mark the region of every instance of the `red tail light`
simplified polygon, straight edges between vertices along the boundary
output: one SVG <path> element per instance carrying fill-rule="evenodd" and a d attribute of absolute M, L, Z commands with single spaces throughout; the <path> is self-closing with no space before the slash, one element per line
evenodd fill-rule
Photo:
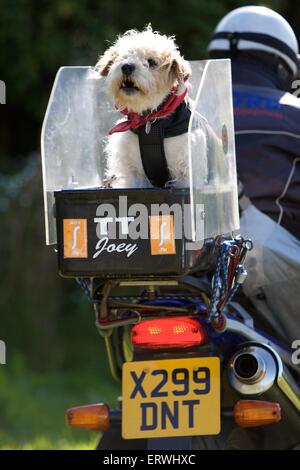
<path fill-rule="evenodd" d="M 180 318 L 168 318 L 151 320 L 142 322 L 134 326 L 132 330 L 131 337 L 132 344 L 136 347 L 147 349 L 160 349 L 183 348 L 187 348 L 199 345 L 205 343 L 205 332 L 202 326 L 198 321 L 188 318 L 182 317 Z"/>

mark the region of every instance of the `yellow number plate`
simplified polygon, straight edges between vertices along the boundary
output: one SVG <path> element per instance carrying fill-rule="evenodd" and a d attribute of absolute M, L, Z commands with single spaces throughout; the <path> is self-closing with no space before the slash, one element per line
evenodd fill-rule
<path fill-rule="evenodd" d="M 220 359 L 215 357 L 198 358 L 128 362 L 123 365 L 122 416 L 122 436 L 126 439 L 181 436 L 204 435 L 215 435 L 220 433 Z"/>

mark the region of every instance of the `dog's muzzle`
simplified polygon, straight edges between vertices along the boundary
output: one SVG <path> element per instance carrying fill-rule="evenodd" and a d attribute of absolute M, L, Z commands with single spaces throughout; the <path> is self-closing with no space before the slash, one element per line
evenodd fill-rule
<path fill-rule="evenodd" d="M 121 70 L 123 75 L 123 79 L 121 84 L 120 89 L 128 95 L 134 94 L 135 92 L 139 91 L 139 88 L 135 86 L 135 84 L 132 78 L 132 74 L 133 74 L 135 70 L 135 65 L 133 64 L 127 63 L 122 65 Z"/>
<path fill-rule="evenodd" d="M 120 89 L 123 91 L 127 94 L 132 94 L 140 90 L 139 89 L 139 88 L 135 86 L 134 82 L 131 80 L 127 78 L 123 78 L 125 79 L 122 81 Z"/>
<path fill-rule="evenodd" d="M 125 75 L 124 77 L 123 75 L 123 79 L 120 86 L 120 90 L 121 90 L 128 95 L 134 94 L 134 93 L 139 91 L 139 88 L 136 86 L 134 81 L 129 77 Z"/>

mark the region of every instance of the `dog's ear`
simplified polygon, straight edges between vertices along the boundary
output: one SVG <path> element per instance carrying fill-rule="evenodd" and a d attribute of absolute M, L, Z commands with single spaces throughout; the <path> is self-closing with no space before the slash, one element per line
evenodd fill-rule
<path fill-rule="evenodd" d="M 105 77 L 108 75 L 109 71 L 117 56 L 118 55 L 115 47 L 113 46 L 112 46 L 108 49 L 107 49 L 103 55 L 99 57 L 96 67 L 97 70 L 101 76 Z"/>
<path fill-rule="evenodd" d="M 184 82 L 188 80 L 191 75 L 191 68 L 189 62 L 182 57 L 182 56 L 179 55 L 172 61 L 171 66 L 171 70 L 174 74 L 178 81 Z"/>

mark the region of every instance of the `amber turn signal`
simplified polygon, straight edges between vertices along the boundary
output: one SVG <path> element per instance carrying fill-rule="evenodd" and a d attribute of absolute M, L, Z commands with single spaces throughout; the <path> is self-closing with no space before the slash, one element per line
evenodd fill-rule
<path fill-rule="evenodd" d="M 87 405 L 71 408 L 67 410 L 66 415 L 67 422 L 71 427 L 76 428 L 99 431 L 106 431 L 109 427 L 110 423 L 109 416 L 109 407 L 105 404 L 90 404 L 92 405 Z"/>
<path fill-rule="evenodd" d="M 281 409 L 279 404 L 271 402 L 251 400 L 241 400 L 236 403 L 234 407 L 234 418 L 237 425 L 244 428 L 262 426 L 279 422 L 281 419 Z"/>

